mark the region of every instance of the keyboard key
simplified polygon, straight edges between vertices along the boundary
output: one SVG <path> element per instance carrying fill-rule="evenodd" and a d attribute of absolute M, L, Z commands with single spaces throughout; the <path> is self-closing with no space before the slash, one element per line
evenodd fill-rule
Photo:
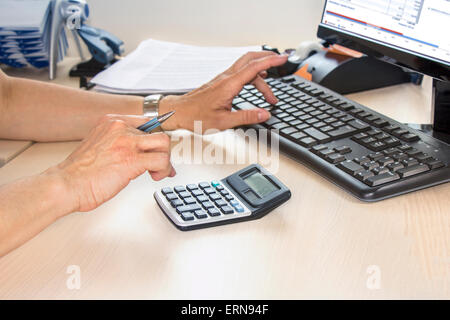
<path fill-rule="evenodd" d="M 337 153 L 344 154 L 351 153 L 352 151 L 352 149 L 350 147 L 346 146 L 342 146 L 338 147 L 334 149 Z"/>
<path fill-rule="evenodd" d="M 360 165 L 350 160 L 348 160 L 338 164 L 337 167 L 346 172 L 352 175 L 355 175 L 360 172 L 364 170 L 364 168 Z"/>
<path fill-rule="evenodd" d="M 393 159 L 389 157 L 384 157 L 382 158 L 381 158 L 377 160 L 380 164 L 382 166 L 387 166 L 389 164 L 394 163 L 394 159 Z"/>
<path fill-rule="evenodd" d="M 322 145 L 317 145 L 313 147 L 312 146 L 311 152 L 316 153 L 322 150 L 328 149 L 329 148 L 325 145 L 321 144 Z"/>
<path fill-rule="evenodd" d="M 347 124 L 359 130 L 360 131 L 370 130 L 371 126 L 359 120 L 354 120 L 347 123 Z"/>
<path fill-rule="evenodd" d="M 373 171 L 375 175 L 379 175 L 389 172 L 389 169 L 383 166 L 381 166 L 372 170 Z"/>
<path fill-rule="evenodd" d="M 309 137 L 305 137 L 307 138 L 304 138 L 300 140 L 299 139 L 299 144 L 305 147 L 310 147 L 318 143 L 317 142 L 315 139 Z"/>
<path fill-rule="evenodd" d="M 303 132 L 307 134 L 316 140 L 320 143 L 324 143 L 329 141 L 330 140 L 330 136 L 327 135 L 314 128 L 307 128 L 309 129 L 305 129 Z"/>
<path fill-rule="evenodd" d="M 258 107 L 253 104 L 249 102 L 245 101 L 246 102 L 242 102 L 235 105 L 238 108 L 242 110 L 251 110 L 256 108 Z M 247 99 L 249 99 L 248 97 Z"/>
<path fill-rule="evenodd" d="M 370 171 L 366 170 L 359 172 L 356 174 L 356 178 L 359 180 L 364 182 L 367 179 L 375 175 L 374 174 L 374 173 Z"/>
<path fill-rule="evenodd" d="M 444 163 L 436 159 L 430 159 L 425 162 L 425 164 L 429 166 L 430 169 L 437 169 L 445 166 Z"/>
<path fill-rule="evenodd" d="M 226 206 L 223 206 L 220 208 L 223 213 L 226 214 L 230 214 L 234 213 L 234 212 L 233 208 L 228 205 L 224 205 Z"/>
<path fill-rule="evenodd" d="M 346 158 L 344 156 L 337 153 L 335 153 L 328 155 L 326 158 L 326 160 L 334 164 L 336 164 L 346 160 Z"/>
<path fill-rule="evenodd" d="M 336 153 L 331 149 L 326 148 L 326 149 L 321 150 L 317 152 L 317 155 L 322 158 L 325 159 L 330 155 Z"/>
<path fill-rule="evenodd" d="M 424 164 L 419 164 L 415 165 L 409 166 L 408 167 L 401 169 L 400 169 L 396 172 L 403 178 L 404 178 L 418 174 L 425 172 L 430 170 L 429 166 L 428 166 Z"/>
<path fill-rule="evenodd" d="M 296 128 L 292 127 L 289 127 L 285 128 L 279 131 L 284 135 L 292 135 L 290 134 L 294 133 L 298 131 Z"/>
<path fill-rule="evenodd" d="M 412 142 L 420 140 L 419 136 L 415 134 L 410 133 L 406 133 L 408 134 L 405 134 L 400 137 L 401 139 L 406 141 L 408 142 Z"/>
<path fill-rule="evenodd" d="M 307 135 L 301 132 L 297 132 L 292 134 L 291 133 L 290 138 L 291 138 L 295 140 L 301 139 L 307 137 Z"/>
<path fill-rule="evenodd" d="M 196 210 L 194 213 L 195 217 L 199 219 L 203 219 L 207 217 L 207 215 L 205 211 L 201 210 Z"/>
<path fill-rule="evenodd" d="M 400 176 L 395 173 L 388 172 L 381 174 L 370 177 L 363 181 L 367 184 L 372 187 L 391 182 L 400 179 Z"/>
<path fill-rule="evenodd" d="M 389 170 L 395 172 L 399 170 L 400 169 L 404 168 L 404 165 L 402 163 L 398 162 L 393 162 L 395 163 L 388 164 L 387 167 Z"/>
<path fill-rule="evenodd" d="M 357 132 L 357 129 L 351 126 L 347 125 L 345 126 L 344 126 L 332 131 L 328 131 L 327 134 L 333 138 L 336 139 L 347 137 Z"/>
<path fill-rule="evenodd" d="M 402 161 L 402 162 L 406 167 L 410 166 L 414 166 L 418 164 L 419 163 L 417 159 L 413 158 L 409 158 Z"/>

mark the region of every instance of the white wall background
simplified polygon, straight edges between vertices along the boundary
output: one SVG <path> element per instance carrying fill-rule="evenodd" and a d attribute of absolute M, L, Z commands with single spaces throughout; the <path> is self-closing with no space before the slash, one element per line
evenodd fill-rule
<path fill-rule="evenodd" d="M 295 47 L 303 40 L 316 39 L 316 31 L 322 12 L 324 1 L 320 0 L 170 0 L 88 0 L 91 13 L 89 24 L 106 30 L 114 34 L 124 41 L 126 52 L 134 50 L 141 40 L 151 38 L 200 45 L 221 45 L 225 46 L 254 45 L 268 44 L 281 49 Z M 74 53 L 74 45 L 70 51 Z"/>

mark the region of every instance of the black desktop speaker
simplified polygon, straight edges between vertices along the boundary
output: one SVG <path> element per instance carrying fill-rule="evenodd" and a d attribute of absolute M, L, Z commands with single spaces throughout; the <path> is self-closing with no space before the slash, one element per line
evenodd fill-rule
<path fill-rule="evenodd" d="M 347 94 L 389 86 L 404 83 L 412 82 L 420 85 L 423 77 L 415 72 L 408 72 L 400 67 L 365 55 L 359 58 L 355 58 L 325 51 L 321 51 L 309 57 L 302 62 L 300 67 L 308 65 L 307 70 L 312 76 L 312 81 L 341 94 Z"/>

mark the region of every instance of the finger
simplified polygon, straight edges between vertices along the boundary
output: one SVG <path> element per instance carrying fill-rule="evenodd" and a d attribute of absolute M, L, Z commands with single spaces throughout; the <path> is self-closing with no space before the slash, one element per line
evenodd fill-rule
<path fill-rule="evenodd" d="M 138 148 L 142 151 L 148 151 L 167 152 L 170 148 L 170 140 L 169 136 L 163 133 L 154 133 L 150 134 L 139 134 L 135 135 L 136 144 Z"/>
<path fill-rule="evenodd" d="M 170 157 L 168 153 L 160 152 L 152 152 L 150 153 L 143 153 L 138 156 L 139 162 L 142 171 L 149 171 L 153 178 L 157 177 L 156 178 L 160 180 L 166 177 L 173 176 L 174 172 L 175 172 L 173 167 L 170 161 Z"/>
<path fill-rule="evenodd" d="M 125 122 L 128 126 L 135 128 L 149 121 L 150 119 L 151 118 L 145 116 L 129 115 L 109 114 L 108 114 L 103 118 L 107 120 L 105 121 L 121 120 Z"/>
<path fill-rule="evenodd" d="M 268 56 L 272 56 L 277 55 L 273 52 L 269 51 L 259 51 L 255 52 L 249 52 L 245 54 L 234 63 L 230 69 L 235 72 L 239 70 L 253 60 L 263 58 Z"/>
<path fill-rule="evenodd" d="M 231 85 L 236 91 L 248 83 L 252 82 L 257 75 L 261 72 L 266 70 L 271 67 L 282 65 L 286 62 L 288 57 L 284 55 L 272 55 L 260 59 L 254 60 L 250 62 L 239 71 L 230 77 L 231 81 Z"/>
<path fill-rule="evenodd" d="M 267 78 L 268 74 L 267 71 L 263 71 L 259 73 L 259 76 L 264 79 Z"/>
<path fill-rule="evenodd" d="M 275 104 L 278 103 L 278 99 L 276 97 L 273 93 L 269 85 L 259 76 L 258 75 L 252 83 L 263 95 L 267 102 L 271 104 Z"/>
<path fill-rule="evenodd" d="M 264 122 L 268 120 L 271 116 L 269 112 L 263 109 L 256 108 L 249 110 L 241 110 L 234 112 L 228 112 L 227 116 L 223 117 L 222 118 L 227 127 L 230 128 L 239 126 L 252 124 Z"/>

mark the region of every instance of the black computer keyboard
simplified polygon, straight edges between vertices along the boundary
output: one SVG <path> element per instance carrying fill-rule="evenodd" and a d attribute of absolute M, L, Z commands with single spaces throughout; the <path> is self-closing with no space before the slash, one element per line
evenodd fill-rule
<path fill-rule="evenodd" d="M 239 109 L 263 108 L 271 112 L 272 116 L 267 122 L 251 127 L 270 129 L 271 134 L 278 134 L 280 150 L 351 193 L 358 198 L 365 201 L 376 201 L 450 181 L 450 145 L 422 133 L 346 98 L 330 90 L 296 76 L 289 76 L 283 78 L 266 80 L 279 100 L 276 105 L 271 105 L 265 101 L 260 92 L 251 85 L 247 85 L 233 101 L 233 108 Z"/>

